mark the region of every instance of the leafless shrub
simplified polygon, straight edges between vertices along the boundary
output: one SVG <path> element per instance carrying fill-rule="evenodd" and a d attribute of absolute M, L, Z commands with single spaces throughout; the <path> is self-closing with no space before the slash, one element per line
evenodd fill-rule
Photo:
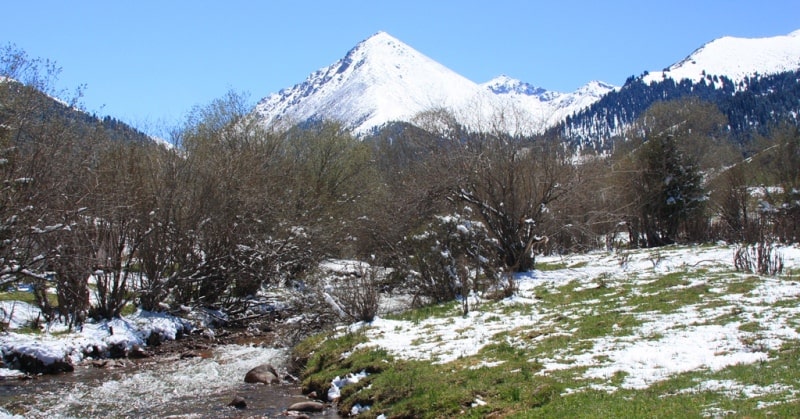
<path fill-rule="evenodd" d="M 734 250 L 734 266 L 737 271 L 756 273 L 763 275 L 776 276 L 783 272 L 784 263 L 783 258 L 775 248 L 774 243 L 764 240 L 754 244 L 739 246 Z"/>
<path fill-rule="evenodd" d="M 664 259 L 664 257 L 661 253 L 660 251 L 656 250 L 651 253 L 650 254 L 648 259 L 651 263 L 652 264 L 654 269 L 657 268 Z"/>
<path fill-rule="evenodd" d="M 303 282 L 298 282 L 294 286 L 284 289 L 281 298 L 283 303 L 282 316 L 288 319 L 280 334 L 284 345 L 291 347 L 309 336 L 331 329 L 340 322 L 338 314 L 323 297 L 319 289 Z"/>
<path fill-rule="evenodd" d="M 370 322 L 377 316 L 381 297 L 380 288 L 380 271 L 377 267 L 358 264 L 352 274 L 346 276 L 331 288 L 330 295 L 348 320 Z"/>
<path fill-rule="evenodd" d="M 623 269 L 627 269 L 628 265 L 630 261 L 630 254 L 631 253 L 618 251 L 616 254 L 616 258 L 619 266 Z"/>
<path fill-rule="evenodd" d="M 513 273 L 506 272 L 500 275 L 499 279 L 492 289 L 486 295 L 489 300 L 500 300 L 511 297 L 517 293 L 519 289 L 519 285 L 515 278 Z"/>
<path fill-rule="evenodd" d="M 313 334 L 328 330 L 345 322 L 372 321 L 378 313 L 384 274 L 383 269 L 356 262 L 342 268 L 331 270 L 320 268 L 289 284 L 280 293 L 283 302 L 282 315 L 292 320 L 285 322 L 286 327 L 281 334 L 284 343 L 290 346 Z"/>

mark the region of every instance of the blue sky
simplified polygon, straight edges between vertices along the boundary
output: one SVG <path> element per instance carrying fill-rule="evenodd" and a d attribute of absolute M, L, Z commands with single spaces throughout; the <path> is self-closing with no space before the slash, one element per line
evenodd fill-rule
<path fill-rule="evenodd" d="M 62 69 L 58 86 L 67 90 L 86 84 L 82 103 L 88 111 L 110 115 L 148 131 L 177 124 L 193 106 L 206 104 L 232 90 L 247 93 L 253 102 L 269 94 L 303 81 L 312 72 L 335 62 L 359 42 L 381 29 L 458 73 L 480 84 L 502 73 L 550 90 L 569 92 L 594 79 L 620 85 L 629 76 L 669 66 L 710 40 L 723 36 L 758 37 L 781 35 L 800 29 L 800 4 L 797 0 L 727 1 L 683 0 L 657 1 L 496 0 L 308 1 L 273 0 L 179 1 L 55 1 L 4 1 L 0 45 L 13 44 L 31 56 L 54 60 Z"/>

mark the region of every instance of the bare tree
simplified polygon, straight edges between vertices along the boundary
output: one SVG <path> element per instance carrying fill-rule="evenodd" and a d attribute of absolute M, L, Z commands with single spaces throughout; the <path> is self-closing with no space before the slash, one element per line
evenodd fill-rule
<path fill-rule="evenodd" d="M 52 62 L 28 58 L 26 54 L 12 46 L 7 46 L 0 56 L 0 163 L 3 179 L 0 203 L 0 269 L 0 283 L 6 284 L 20 280 L 33 284 L 36 299 L 48 320 L 60 315 L 68 318 L 72 325 L 79 325 L 85 317 L 89 299 L 86 282 L 90 272 L 86 246 L 79 229 L 87 203 L 83 201 L 91 191 L 84 168 L 92 164 L 97 137 L 95 127 L 74 117 L 73 109 L 77 104 L 79 95 L 65 103 L 53 98 L 64 94 L 54 91 L 53 86 L 60 70 Z M 57 305 L 52 305 L 48 289 L 56 287 Z"/>
<path fill-rule="evenodd" d="M 405 234 L 418 228 L 435 216 L 449 213 L 465 204 L 469 205 L 497 243 L 497 265 L 508 271 L 526 271 L 533 268 L 535 248 L 547 242 L 548 229 L 545 222 L 552 204 L 566 195 L 575 180 L 574 167 L 556 141 L 516 136 L 504 131 L 508 121 L 497 121 L 492 132 L 472 132 L 462 125 L 446 110 L 436 109 L 417 116 L 417 122 L 431 134 L 418 136 L 422 141 L 395 136 L 391 137 L 394 164 L 381 169 L 391 177 L 387 184 L 397 192 L 392 194 L 398 204 L 404 202 L 403 197 L 415 197 L 402 213 L 414 214 L 415 218 L 405 225 Z M 514 126 L 524 126 L 517 121 Z M 509 114 L 515 119 L 519 115 Z"/>
<path fill-rule="evenodd" d="M 769 188 L 763 188 L 764 198 L 760 203 L 760 212 L 768 223 L 773 237 L 784 242 L 793 243 L 800 241 L 800 188 L 800 130 L 797 126 L 783 125 L 773 129 L 768 138 L 759 139 L 763 151 L 757 154 L 754 160 L 760 168 L 760 183 Z"/>
<path fill-rule="evenodd" d="M 476 134 L 466 142 L 457 169 L 463 176 L 454 192 L 455 197 L 471 205 L 477 212 L 489 230 L 498 241 L 503 265 L 510 271 L 527 271 L 534 268 L 534 248 L 548 240 L 543 225 L 551 203 L 563 197 L 568 191 L 572 182 L 572 165 L 561 152 L 556 144 L 540 140 L 529 141 L 510 137 L 502 134 Z"/>

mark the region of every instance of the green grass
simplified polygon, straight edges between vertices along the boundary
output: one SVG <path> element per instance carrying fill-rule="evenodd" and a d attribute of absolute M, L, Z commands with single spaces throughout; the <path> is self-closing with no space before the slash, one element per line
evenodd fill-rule
<path fill-rule="evenodd" d="M 128 316 L 132 315 L 136 312 L 138 308 L 135 304 L 131 303 L 127 303 L 122 309 L 119 314 L 123 316 Z"/>
<path fill-rule="evenodd" d="M 364 350 L 355 352 L 347 360 L 330 363 L 327 368 L 304 377 L 304 390 L 324 393 L 334 376 L 365 370 L 370 373 L 367 379 L 343 389 L 338 411 L 345 415 L 356 403 L 373 406 L 363 417 L 373 417 L 381 413 L 391 417 L 439 418 L 452 417 L 482 418 L 487 416 L 517 418 L 560 418 L 564 417 L 591 418 L 647 417 L 672 418 L 715 416 L 714 412 L 736 412 L 735 417 L 797 417 L 800 411 L 799 395 L 785 389 L 752 397 L 745 397 L 737 392 L 730 394 L 724 384 L 718 389 L 702 389 L 699 384 L 710 380 L 739 383 L 750 388 L 767 388 L 775 383 L 791 389 L 800 381 L 800 371 L 796 368 L 800 346 L 790 346 L 771 355 L 771 360 L 763 363 L 733 366 L 716 372 L 705 371 L 686 373 L 656 384 L 645 390 L 620 389 L 612 393 L 584 388 L 573 393 L 565 390 L 580 388 L 587 383 L 564 374 L 538 375 L 541 365 L 529 358 L 531 352 L 506 343 L 487 345 L 476 357 L 468 357 L 443 365 L 432 365 L 428 362 L 397 360 L 383 350 Z M 334 341 L 326 340 L 324 344 L 337 353 L 348 352 L 356 340 L 346 337 Z M 619 373 L 603 384 L 620 385 L 625 377 L 625 373 Z M 504 362 L 494 367 L 480 366 L 481 358 Z M 476 400 L 482 400 L 487 405 L 477 405 Z"/>
<path fill-rule="evenodd" d="M 37 304 L 33 292 L 27 291 L 15 290 L 17 291 L 8 291 L 0 292 L 0 301 L 18 301 L 34 305 Z M 54 294 L 48 294 L 48 300 L 52 306 L 57 307 L 58 303 L 57 296 Z"/>
<path fill-rule="evenodd" d="M 395 320 L 401 320 L 410 321 L 416 324 L 423 320 L 430 318 L 445 318 L 453 316 L 455 314 L 462 314 L 460 303 L 454 301 L 449 303 L 425 306 L 397 314 L 392 314 L 385 316 L 385 318 Z"/>
<path fill-rule="evenodd" d="M 491 318 L 493 319 L 502 316 L 525 316 L 530 315 L 534 312 L 534 307 L 528 304 L 519 303 L 509 304 L 499 304 L 490 302 L 478 308 L 479 311 L 494 310 L 500 314 L 495 314 L 486 319 L 487 322 Z"/>
<path fill-rule="evenodd" d="M 319 354 L 326 349 L 332 355 L 349 352 L 358 339 L 344 337 L 336 339 L 315 340 L 317 346 L 308 341 L 296 350 L 296 355 L 301 357 L 310 351 L 314 353 L 303 375 L 303 390 L 326 394 L 331 379 L 351 372 L 368 371 L 369 378 L 343 389 L 339 407 L 340 413 L 345 414 L 357 403 L 371 405 L 371 412 L 386 412 L 404 417 L 483 417 L 487 414 L 498 411 L 498 404 L 504 414 L 522 411 L 546 404 L 562 390 L 551 380 L 536 376 L 535 372 L 541 368 L 538 364 L 529 360 L 527 351 L 505 343 L 492 344 L 485 347 L 477 357 L 466 357 L 445 365 L 432 365 L 427 362 L 399 360 L 393 358 L 383 350 L 363 350 L 354 352 L 345 360 L 330 355 L 323 358 L 339 360 L 331 363 L 319 361 Z M 477 360 L 487 358 L 503 361 L 501 365 L 494 367 L 480 366 Z M 491 401 L 491 405 L 471 407 L 478 400 Z"/>
<path fill-rule="evenodd" d="M 753 291 L 757 286 L 759 281 L 758 277 L 748 276 L 740 279 L 732 280 L 726 284 L 726 294 L 739 294 L 746 295 Z"/>
<path fill-rule="evenodd" d="M 535 269 L 543 272 L 550 271 L 561 270 L 567 268 L 567 264 L 564 262 L 537 262 L 535 265 Z"/>
<path fill-rule="evenodd" d="M 8 291 L 4 292 L 0 292 L 0 301 L 18 301 L 27 303 L 31 304 L 35 304 L 35 299 L 33 293 L 28 291 Z"/>
<path fill-rule="evenodd" d="M 27 325 L 25 326 L 13 329 L 13 332 L 16 333 L 30 335 L 38 335 L 42 333 L 42 331 L 40 328 L 33 325 Z"/>
<path fill-rule="evenodd" d="M 642 286 L 634 294 L 633 290 L 629 290 L 628 304 L 634 312 L 656 312 L 664 314 L 676 312 L 684 307 L 704 303 L 711 292 L 703 272 L 693 272 L 677 271 L 662 276 Z"/>

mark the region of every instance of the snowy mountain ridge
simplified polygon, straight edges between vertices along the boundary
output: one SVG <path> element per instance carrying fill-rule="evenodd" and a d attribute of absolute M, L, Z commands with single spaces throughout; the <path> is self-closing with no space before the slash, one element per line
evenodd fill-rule
<path fill-rule="evenodd" d="M 745 78 L 756 74 L 763 75 L 770 75 L 800 69 L 800 29 L 787 35 L 761 38 L 743 38 L 727 36 L 716 39 L 703 45 L 684 59 L 672 65 L 663 71 L 653 71 L 642 78 L 646 84 L 668 78 L 678 81 L 689 79 L 696 83 L 707 76 L 725 76 L 737 84 Z"/>
<path fill-rule="evenodd" d="M 265 97 L 256 105 L 255 114 L 264 124 L 282 129 L 309 120 L 337 120 L 357 134 L 364 134 L 391 121 L 416 122 L 417 116 L 426 111 L 446 109 L 461 123 L 476 130 L 501 130 L 516 134 L 539 133 L 564 121 L 568 116 L 585 109 L 619 87 L 598 81 L 593 81 L 571 93 L 555 92 L 503 75 L 481 84 L 471 81 L 384 32 L 379 32 L 357 45 L 338 61 L 309 75 L 304 82 Z M 698 81 L 715 75 L 724 76 L 736 83 L 749 76 L 773 74 L 800 69 L 800 29 L 787 35 L 764 38 L 739 38 L 726 36 L 707 43 L 682 60 L 661 71 L 649 72 L 639 79 L 646 84 L 666 79 Z"/>
<path fill-rule="evenodd" d="M 265 124 L 285 128 L 310 119 L 326 119 L 339 121 L 356 133 L 364 133 L 392 121 L 413 122 L 415 116 L 423 112 L 438 109 L 447 109 L 463 124 L 478 129 L 490 125 L 495 128 L 498 115 L 502 114 L 506 122 L 502 129 L 512 132 L 527 133 L 541 131 L 567 115 L 595 101 L 614 87 L 604 83 L 593 82 L 575 92 L 566 94 L 544 90 L 504 75 L 484 84 L 478 84 L 467 79 L 384 32 L 378 32 L 352 49 L 340 60 L 309 75 L 304 82 L 265 97 L 256 105 L 256 113 Z"/>

